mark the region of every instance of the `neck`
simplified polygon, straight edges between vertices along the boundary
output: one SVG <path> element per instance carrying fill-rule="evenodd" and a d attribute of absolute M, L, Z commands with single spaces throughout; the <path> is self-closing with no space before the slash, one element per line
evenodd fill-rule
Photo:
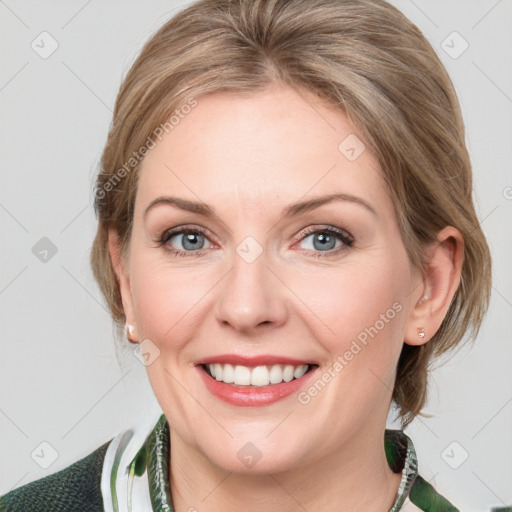
<path fill-rule="evenodd" d="M 367 512 L 388 512 L 393 505 L 402 475 L 391 471 L 384 450 L 384 425 L 379 432 L 374 425 L 370 432 L 359 431 L 326 456 L 309 460 L 288 470 L 274 473 L 246 474 L 223 470 L 198 453 L 196 448 L 185 443 L 176 432 L 171 429 L 170 480 L 171 494 L 175 512 L 201 511 L 206 509 L 210 512 L 239 512 L 242 506 L 245 512 L 258 512 L 262 510 L 269 512 L 295 512 L 299 510 L 321 510 L 325 512 L 351 512 L 358 509 Z"/>

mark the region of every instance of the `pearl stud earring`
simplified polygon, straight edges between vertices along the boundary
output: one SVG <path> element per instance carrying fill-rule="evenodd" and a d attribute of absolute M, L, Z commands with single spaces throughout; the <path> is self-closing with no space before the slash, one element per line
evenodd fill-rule
<path fill-rule="evenodd" d="M 425 336 L 425 329 L 423 327 L 418 329 L 418 336 L 423 339 Z"/>
<path fill-rule="evenodd" d="M 134 326 L 130 324 L 126 324 L 125 329 L 125 331 L 131 335 L 133 335 L 134 330 Z"/>

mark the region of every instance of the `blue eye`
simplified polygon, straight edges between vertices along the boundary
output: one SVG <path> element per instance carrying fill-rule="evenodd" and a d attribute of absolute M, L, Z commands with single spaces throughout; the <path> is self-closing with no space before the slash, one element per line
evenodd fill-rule
<path fill-rule="evenodd" d="M 334 249 L 337 241 L 339 241 L 338 237 L 324 232 L 315 232 L 305 237 L 302 241 L 303 242 L 309 238 L 312 238 L 312 247 L 308 248 L 309 249 L 319 250 L 321 251 Z"/>
<path fill-rule="evenodd" d="M 181 229 L 164 233 L 160 240 L 160 244 L 169 244 L 170 241 L 175 238 L 181 241 L 182 249 L 170 248 L 168 250 L 178 256 L 182 256 L 195 255 L 196 251 L 199 251 L 203 249 L 205 240 L 208 240 L 205 234 L 200 229 L 181 228 Z"/>
<path fill-rule="evenodd" d="M 301 239 L 300 242 L 304 242 L 310 238 L 312 239 L 309 247 L 305 247 L 307 251 L 319 251 L 319 254 L 313 254 L 313 256 L 318 257 L 325 256 L 320 253 L 328 253 L 326 255 L 330 255 L 338 252 L 352 246 L 354 242 L 353 237 L 345 231 L 331 226 L 320 229 L 317 227 L 310 228 Z"/>
<path fill-rule="evenodd" d="M 314 257 L 318 257 L 331 256 L 345 250 L 353 245 L 354 239 L 348 232 L 332 226 L 322 227 L 314 226 L 307 229 L 305 233 L 303 232 L 299 242 L 303 242 L 311 238 L 310 246 L 303 248 Z M 198 228 L 178 228 L 163 233 L 159 239 L 159 245 L 165 245 L 165 249 L 175 256 L 185 257 L 190 256 L 200 256 L 203 250 L 213 246 L 203 230 Z M 177 247 L 170 242 L 174 239 L 178 240 L 181 246 Z M 205 247 L 205 242 L 212 245 Z"/>

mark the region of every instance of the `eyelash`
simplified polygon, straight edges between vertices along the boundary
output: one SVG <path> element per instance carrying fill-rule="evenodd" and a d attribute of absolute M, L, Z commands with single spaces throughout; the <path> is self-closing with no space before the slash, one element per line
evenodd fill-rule
<path fill-rule="evenodd" d="M 311 254 L 312 257 L 329 257 L 353 246 L 354 240 L 351 234 L 344 230 L 330 226 L 320 228 L 317 226 L 313 226 L 303 231 L 297 241 L 300 242 L 312 234 L 319 233 L 326 233 L 335 237 L 343 243 L 341 247 L 327 251 L 321 251 Z M 206 231 L 201 228 L 177 228 L 173 230 L 164 231 L 158 238 L 158 245 L 162 246 L 168 242 L 175 235 L 200 233 L 207 238 Z M 176 257 L 182 257 L 197 256 L 203 249 L 192 251 L 183 251 L 171 248 L 164 249 Z"/>

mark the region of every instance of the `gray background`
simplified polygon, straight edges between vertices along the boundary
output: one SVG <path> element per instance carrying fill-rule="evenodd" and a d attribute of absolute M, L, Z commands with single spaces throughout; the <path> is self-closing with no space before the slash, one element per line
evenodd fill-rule
<path fill-rule="evenodd" d="M 186 2 L 168 1 L 45 1 L 0 0 L 0 34 L 1 40 L 0 97 L 1 160 L 0 217 L 2 245 L 0 267 L 1 358 L 0 363 L 0 494 L 56 471 L 81 458 L 144 415 L 158 413 L 158 407 L 148 383 L 144 366 L 132 355 L 130 346 L 117 354 L 111 323 L 89 268 L 88 256 L 96 225 L 92 204 L 92 184 L 111 118 L 114 101 L 122 77 L 147 38 Z M 393 1 L 425 33 L 447 67 L 459 95 L 467 127 L 467 139 L 474 166 L 478 214 L 494 255 L 494 282 L 491 308 L 476 344 L 461 351 L 433 372 L 427 411 L 434 417 L 417 419 L 406 431 L 417 447 L 421 474 L 464 511 L 487 511 L 491 505 L 512 504 L 512 348 L 509 319 L 512 313 L 512 289 L 510 220 L 512 211 L 512 76 L 511 0 Z M 42 237 L 50 239 L 58 251 L 43 263 L 31 250 Z M 39 35 L 46 30 L 59 45 L 53 54 L 43 59 L 31 46 L 33 41 L 48 50 L 52 40 Z M 470 47 L 459 55 L 466 41 Z"/>

